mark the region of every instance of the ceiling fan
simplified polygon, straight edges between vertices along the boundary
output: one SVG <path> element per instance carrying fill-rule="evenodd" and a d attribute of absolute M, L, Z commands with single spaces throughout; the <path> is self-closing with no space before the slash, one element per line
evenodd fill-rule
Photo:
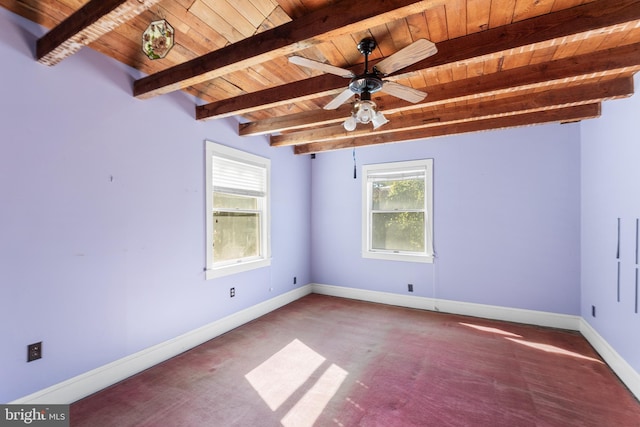
<path fill-rule="evenodd" d="M 357 123 L 367 124 L 372 122 L 374 130 L 388 122 L 381 111 L 377 111 L 376 103 L 371 100 L 371 94 L 380 91 L 412 103 L 421 102 L 428 94 L 407 86 L 383 79 L 392 73 L 422 60 L 437 53 L 437 49 L 434 43 L 425 39 L 419 39 L 397 52 L 379 62 L 369 71 L 368 57 L 378 45 L 373 38 L 364 38 L 357 45 L 358 50 L 365 56 L 364 69 L 363 73 L 356 75 L 349 70 L 298 56 L 289 56 L 289 61 L 294 64 L 351 79 L 348 87 L 323 108 L 328 110 L 335 109 L 349 100 L 352 96 L 357 95 L 358 98 L 354 104 L 352 115 L 344 122 L 344 126 L 347 131 L 355 130 Z"/>

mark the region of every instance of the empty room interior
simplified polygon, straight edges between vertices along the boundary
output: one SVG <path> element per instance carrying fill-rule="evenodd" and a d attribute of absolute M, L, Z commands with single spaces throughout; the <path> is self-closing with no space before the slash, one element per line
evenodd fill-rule
<path fill-rule="evenodd" d="M 3 325 L 0 352 L 0 405 L 69 405 L 71 425 L 104 426 L 271 425 L 296 426 L 640 426 L 640 97 L 633 90 L 640 82 L 640 0 L 404 0 L 361 2 L 342 0 L 0 0 L 0 121 L 2 152 L 0 159 L 0 319 Z"/>

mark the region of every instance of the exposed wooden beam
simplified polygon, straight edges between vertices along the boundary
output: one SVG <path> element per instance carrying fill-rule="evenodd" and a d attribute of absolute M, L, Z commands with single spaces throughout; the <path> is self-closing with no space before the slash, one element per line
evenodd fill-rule
<path fill-rule="evenodd" d="M 438 54 L 412 65 L 401 71 L 410 72 L 466 60 L 470 58 L 480 58 L 500 52 L 527 47 L 531 49 L 545 47 L 538 44 L 557 39 L 563 44 L 588 38 L 591 32 L 596 30 L 611 32 L 626 31 L 635 27 L 640 19 L 640 0 L 598 0 L 589 3 L 532 18 L 474 34 L 474 37 L 461 37 L 438 43 Z"/>
<path fill-rule="evenodd" d="M 371 130 L 371 126 L 362 126 L 351 132 L 345 130 L 342 125 L 310 129 L 298 132 L 270 136 L 270 146 L 283 146 L 298 145 L 329 140 L 348 139 L 358 136 L 380 134 L 437 126 L 441 126 L 446 123 L 463 122 L 476 120 L 498 116 L 514 115 L 538 111 L 546 109 L 592 103 L 617 98 L 627 97 L 633 94 L 633 77 L 625 77 L 611 80 L 551 90 L 532 94 L 518 95 L 496 100 L 483 101 L 461 106 L 446 106 L 438 111 L 426 113 L 415 113 L 396 119 L 388 116 L 391 122 L 376 130 Z"/>
<path fill-rule="evenodd" d="M 402 18 L 409 14 L 414 14 L 444 3 L 444 0 L 394 0 L 370 2 L 364 8 L 361 3 L 351 0 L 340 0 L 297 19 L 205 55 L 143 78 L 134 82 L 134 97 L 147 98 L 177 90 L 267 61 L 276 57 L 291 54 L 338 36 L 358 32 Z"/>
<path fill-rule="evenodd" d="M 502 93 L 518 87 L 524 88 L 543 83 L 617 73 L 628 68 L 630 73 L 635 68 L 640 67 L 640 43 L 638 43 L 540 64 L 531 65 L 462 80 L 421 88 L 429 94 L 422 103 L 412 105 L 386 96 L 383 103 L 378 102 L 382 111 L 390 113 L 476 98 L 492 93 Z M 319 110 L 241 124 L 239 126 L 239 134 L 245 136 L 279 132 L 304 128 L 312 123 L 327 124 L 341 122 L 348 115 L 349 107 L 345 107 L 335 111 Z"/>
<path fill-rule="evenodd" d="M 340 149 L 379 144 L 424 139 L 433 137 L 515 127 L 546 123 L 578 121 L 598 117 L 601 111 L 601 105 L 597 103 L 542 111 L 510 116 L 437 126 L 421 129 L 417 129 L 387 134 L 360 136 L 344 140 L 327 141 L 294 146 L 294 154 L 307 154 Z"/>
<path fill-rule="evenodd" d="M 278 116 L 256 121 L 248 122 L 239 124 L 238 132 L 240 136 L 244 136 L 261 135 L 273 133 L 290 131 L 307 127 L 311 125 L 320 126 L 339 122 L 349 116 L 352 106 L 349 104 L 341 106 L 338 110 L 311 110 L 283 116 Z"/>
<path fill-rule="evenodd" d="M 349 83 L 349 80 L 335 75 L 326 74 L 287 84 L 210 103 L 196 107 L 195 115 L 197 120 L 214 119 L 229 117 L 244 114 L 263 109 L 271 108 L 335 93 L 337 89 L 345 89 Z"/>
<path fill-rule="evenodd" d="M 38 40 L 36 46 L 36 55 L 39 62 L 52 66 L 78 51 L 81 47 L 89 44 L 123 23 L 138 15 L 161 0 L 91 0 Z"/>
<path fill-rule="evenodd" d="M 518 22 L 501 27 L 438 43 L 438 50 L 437 54 L 402 70 L 402 74 L 432 67 L 494 55 L 515 49 L 539 47 L 540 43 L 553 43 L 560 38 L 578 39 L 583 38 L 591 31 L 622 31 L 629 25 L 635 25 L 640 18 L 640 0 L 622 0 L 618 2 L 611 2 L 607 0 L 599 0 L 594 2 Z M 346 87 L 347 81 L 331 74 L 319 76 L 269 89 L 211 103 L 196 107 L 196 119 L 218 118 L 247 113 L 265 108 L 271 108 L 306 99 L 314 95 L 321 96 Z"/>

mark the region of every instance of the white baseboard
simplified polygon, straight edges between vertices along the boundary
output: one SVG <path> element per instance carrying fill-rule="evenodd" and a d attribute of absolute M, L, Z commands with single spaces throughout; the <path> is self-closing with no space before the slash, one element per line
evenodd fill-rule
<path fill-rule="evenodd" d="M 313 293 L 418 309 L 441 311 L 449 313 L 579 331 L 596 350 L 634 395 L 640 399 L 640 375 L 581 317 L 554 313 L 436 299 L 320 284 L 308 284 L 243 310 L 177 337 L 72 378 L 11 402 L 13 404 L 69 404 L 114 384 L 179 354 L 307 295 Z"/>
<path fill-rule="evenodd" d="M 636 397 L 640 401 L 640 374 L 619 355 L 609 344 L 587 321 L 582 318 L 580 325 L 580 332 L 601 356 L 609 366 Z"/>
<path fill-rule="evenodd" d="M 595 330 L 592 326 L 581 317 L 554 313 L 462 302 L 380 292 L 360 289 L 318 284 L 313 284 L 311 289 L 314 293 L 386 304 L 420 309 L 440 311 L 448 313 L 472 316 L 562 329 L 579 331 L 595 349 L 609 366 L 636 397 L 640 400 L 640 376 Z"/>
<path fill-rule="evenodd" d="M 315 293 L 373 302 L 412 308 L 429 310 L 499 320 L 570 330 L 579 331 L 581 318 L 576 316 L 522 309 L 437 299 L 417 296 L 388 293 L 361 289 L 319 284 L 312 284 L 312 291 Z"/>
<path fill-rule="evenodd" d="M 312 289 L 311 285 L 305 285 L 243 310 L 172 339 L 110 363 L 11 402 L 13 404 L 69 404 L 114 384 L 118 382 L 186 351 L 283 306 L 311 293 Z"/>

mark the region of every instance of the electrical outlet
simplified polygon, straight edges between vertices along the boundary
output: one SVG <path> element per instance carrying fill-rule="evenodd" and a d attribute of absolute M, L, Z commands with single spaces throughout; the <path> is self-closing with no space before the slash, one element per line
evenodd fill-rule
<path fill-rule="evenodd" d="M 408 284 L 408 290 L 409 292 L 413 292 L 413 284 Z"/>
<path fill-rule="evenodd" d="M 297 277 L 294 276 L 293 279 L 293 284 L 296 285 L 297 283 Z"/>
<path fill-rule="evenodd" d="M 592 318 L 593 316 L 595 319 L 596 315 L 596 309 L 595 305 L 592 305 L 592 311 L 591 309 L 592 314 Z"/>
<path fill-rule="evenodd" d="M 235 297 L 235 288 L 233 287 L 231 288 L 230 289 L 230 297 Z"/>
<path fill-rule="evenodd" d="M 31 362 L 38 359 L 42 358 L 42 342 L 37 342 L 39 343 L 35 343 L 28 345 L 28 353 L 27 362 Z"/>

